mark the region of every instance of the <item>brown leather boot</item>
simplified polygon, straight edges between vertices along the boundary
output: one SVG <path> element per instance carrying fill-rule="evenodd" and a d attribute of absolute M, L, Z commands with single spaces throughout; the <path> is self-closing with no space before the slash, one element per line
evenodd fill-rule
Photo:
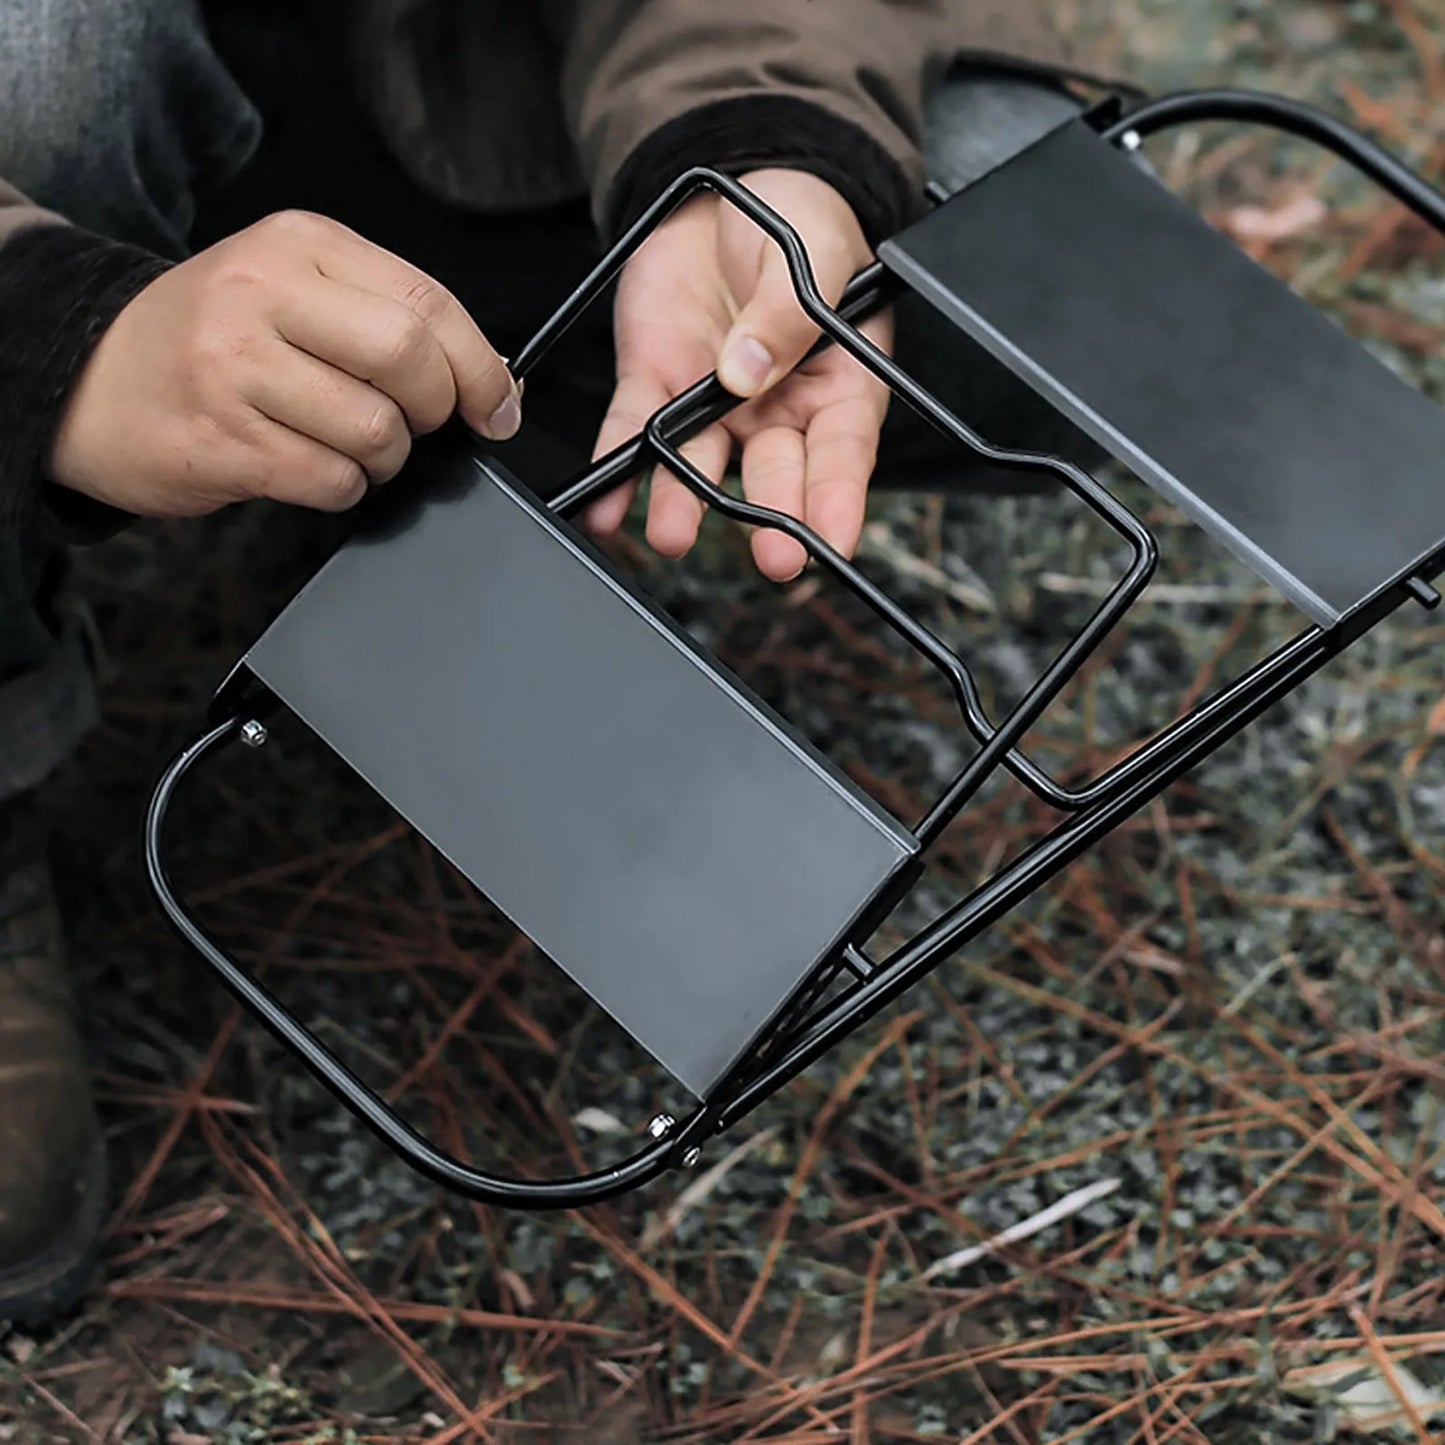
<path fill-rule="evenodd" d="M 106 1206 L 105 1158 L 89 1091 L 86 1065 L 65 963 L 62 932 L 37 811 L 29 803 L 0 803 L 0 1320 L 30 1325 L 44 1322 L 74 1305 L 89 1284 Z"/>

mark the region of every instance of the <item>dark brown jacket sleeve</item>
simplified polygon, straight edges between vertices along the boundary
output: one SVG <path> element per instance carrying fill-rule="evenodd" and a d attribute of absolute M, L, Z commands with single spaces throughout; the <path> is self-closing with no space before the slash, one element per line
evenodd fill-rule
<path fill-rule="evenodd" d="M 88 540 L 114 531 L 125 515 L 47 482 L 46 466 L 68 397 L 101 334 L 119 312 L 168 263 L 146 251 L 69 226 L 0 180 L 0 529 L 23 526 L 38 520 L 50 533 L 66 540 Z"/>
<path fill-rule="evenodd" d="M 963 56 L 1057 74 L 1075 73 L 1075 59 L 1052 29 L 1038 0 L 547 0 L 550 23 L 564 46 L 563 98 L 600 227 L 609 240 L 655 196 L 661 182 L 696 162 L 734 172 L 769 164 L 795 165 L 822 175 L 848 195 L 874 243 L 909 219 L 923 204 L 922 128 L 925 93 L 952 61 Z"/>

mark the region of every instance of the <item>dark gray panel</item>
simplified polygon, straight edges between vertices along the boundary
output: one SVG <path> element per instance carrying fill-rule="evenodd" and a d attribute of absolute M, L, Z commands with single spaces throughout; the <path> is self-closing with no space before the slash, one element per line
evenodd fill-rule
<path fill-rule="evenodd" d="M 247 665 L 691 1090 L 703 1095 L 916 850 L 914 839 L 738 682 L 707 664 L 685 636 L 649 611 L 599 557 L 499 471 L 453 452 L 412 466 L 387 495 L 392 515 L 375 521 L 324 567 L 249 653 Z"/>
<path fill-rule="evenodd" d="M 1428 575 L 1445 555 L 1445 414 L 1080 121 L 1066 126 L 941 206 L 879 249 L 889 267 L 1318 622 L 1327 625 L 1411 571 Z"/>

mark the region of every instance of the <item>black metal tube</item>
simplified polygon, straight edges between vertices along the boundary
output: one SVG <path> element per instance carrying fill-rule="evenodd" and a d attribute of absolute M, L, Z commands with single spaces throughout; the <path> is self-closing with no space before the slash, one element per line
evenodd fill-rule
<path fill-rule="evenodd" d="M 734 519 L 783 531 L 837 575 L 893 627 L 908 636 L 947 672 L 961 691 L 966 725 L 984 740 L 982 749 L 922 819 L 917 832 L 925 845 L 947 827 L 992 768 L 1005 761 L 1031 787 L 1067 805 L 1069 796 L 1015 748 L 1018 741 L 1144 590 L 1157 564 L 1157 544 L 1140 521 L 1081 467 L 1049 454 L 995 446 L 979 435 L 900 368 L 892 358 L 835 310 L 818 289 L 806 247 L 794 228 L 739 182 L 707 168 L 692 168 L 668 187 L 519 355 L 514 370 L 520 375 L 543 356 L 635 251 L 651 228 L 700 188 L 718 192 L 770 236 L 782 249 L 799 304 L 819 329 L 887 385 L 931 425 L 1000 467 L 1054 473 L 1131 546 L 1133 554 L 1129 568 L 1082 630 L 1011 712 L 1002 729 L 989 728 L 970 673 L 960 657 L 913 621 L 805 524 L 778 511 L 730 499 L 678 453 L 663 428 L 673 415 L 696 414 L 706 379 L 666 406 L 649 421 L 637 456 L 661 459 L 702 499 Z M 576 505 L 579 488 L 571 487 L 553 503 L 559 510 Z M 606 470 L 613 484 L 627 476 L 619 464 Z"/>
<path fill-rule="evenodd" d="M 1261 92 L 1227 88 L 1193 90 L 1143 102 L 1099 133 L 1106 140 L 1117 144 L 1133 133 L 1143 138 L 1186 124 L 1215 121 L 1261 124 L 1315 143 L 1347 160 L 1433 226 L 1445 232 L 1445 195 L 1398 157 L 1338 117 L 1302 101 Z"/>
<path fill-rule="evenodd" d="M 883 620 L 927 655 L 951 679 L 968 722 L 983 714 L 975 682 L 966 663 L 804 523 L 786 514 L 737 499 L 713 485 L 664 435 L 667 407 L 650 419 L 645 434 L 657 459 L 711 506 L 732 520 L 782 531 L 805 547 L 807 552 L 837 576 Z M 922 844 L 928 847 L 1000 763 L 1037 772 L 1036 766 L 1016 752 L 1016 746 L 1116 622 L 1120 612 L 1106 603 L 1034 683 L 914 831 Z M 1116 593 L 1122 593 L 1124 611 L 1147 583 L 1157 562 L 1157 549 L 1147 533 L 1148 549 L 1135 557 Z"/>
<path fill-rule="evenodd" d="M 1273 704 L 1314 673 L 1339 650 L 1338 640 L 1315 628 L 1300 635 L 1273 656 L 1267 665 L 1229 690 L 1209 727 L 1195 732 L 1152 771 L 1090 812 L 1071 818 L 937 920 L 878 966 L 868 981 L 830 1010 L 781 1058 L 717 1106 L 716 1129 L 724 1130 L 806 1069 L 826 1051 L 870 1019 L 1070 863 Z"/>
<path fill-rule="evenodd" d="M 699 168 L 677 178 L 517 357 L 513 370 L 520 378 L 550 349 L 665 215 L 702 187 L 720 193 L 772 236 L 785 253 L 800 304 L 822 333 L 809 355 L 838 343 L 937 428 L 1000 466 L 1054 472 L 1134 548 L 1132 564 L 1089 621 L 997 728 L 988 720 L 970 670 L 953 651 L 901 609 L 802 521 L 724 494 L 677 452 L 677 445 L 741 404 L 710 375 L 655 414 L 644 431 L 591 466 L 553 501 L 558 512 L 572 513 L 653 461 L 663 461 L 711 505 L 737 520 L 791 534 L 951 677 L 969 727 L 983 744 L 917 829 L 924 843 L 931 842 L 997 765 L 1009 767 L 1043 798 L 1077 813 L 875 967 L 852 947 L 841 959 L 861 981 L 780 1040 L 781 1052 L 729 1078 L 726 1097 L 710 1099 L 684 1122 L 625 1162 L 581 1177 L 551 1181 L 511 1178 L 476 1169 L 441 1151 L 405 1121 L 200 928 L 172 887 L 162 855 L 165 822 L 175 791 L 193 766 L 237 737 L 241 719 L 227 718 L 184 751 L 158 782 L 146 821 L 145 855 L 152 888 L 172 927 L 201 955 L 243 1005 L 293 1051 L 331 1093 L 413 1168 L 445 1187 L 482 1202 L 524 1208 L 565 1208 L 597 1203 L 649 1182 L 706 1137 L 728 1127 L 916 983 L 1334 656 L 1349 640 L 1344 629 L 1307 631 L 1084 788 L 1064 790 L 1017 748 L 1024 734 L 1147 584 L 1158 553 L 1148 529 L 1088 474 L 1057 457 L 993 447 L 912 380 L 854 325 L 888 302 L 899 283 L 876 262 L 853 278 L 835 311 L 819 294 L 798 233 L 736 181 Z M 1354 163 L 1429 222 L 1445 231 L 1445 196 L 1372 141 L 1333 117 L 1297 102 L 1243 91 L 1200 91 L 1146 103 L 1100 133 L 1110 143 L 1202 119 L 1261 122 L 1318 142 Z"/>
<path fill-rule="evenodd" d="M 241 720 L 233 717 L 209 731 L 174 759 L 153 794 L 145 826 L 145 860 L 151 885 L 166 917 L 181 938 L 201 955 L 245 1008 L 298 1057 L 329 1092 L 413 1168 L 436 1183 L 482 1203 L 528 1209 L 572 1208 L 602 1202 L 653 1180 L 715 1129 L 712 1113 L 705 1108 L 626 1161 L 591 1174 L 568 1179 L 541 1181 L 497 1175 L 474 1168 L 435 1147 L 317 1039 L 282 1003 L 219 947 L 190 915 L 173 888 L 162 855 L 164 825 L 175 790 L 193 766 L 237 737 Z"/>
<path fill-rule="evenodd" d="M 1232 89 L 1197 90 L 1145 102 L 1101 132 L 1102 139 L 1117 144 L 1131 134 L 1147 136 L 1181 124 L 1217 120 L 1265 124 L 1322 144 L 1352 163 L 1435 226 L 1445 231 L 1445 196 L 1396 157 L 1336 117 L 1304 103 L 1273 95 Z M 961 808 L 998 760 L 998 729 L 988 717 L 971 672 L 952 651 L 931 635 L 909 638 L 949 675 L 969 729 L 984 748 L 960 775 L 919 827 L 920 836 L 931 840 Z M 1081 788 L 1064 788 L 1016 747 L 1002 748 L 1004 764 L 1042 800 L 1061 811 L 1082 811 L 1120 792 L 1205 719 L 1199 711 L 1175 723 L 1142 748 Z M 597 464 L 559 500 L 559 508 L 600 494 L 642 464 L 648 448 L 642 435 Z M 672 440 L 683 441 L 722 415 L 734 404 L 713 376 L 693 389 L 667 429 Z M 1046 676 L 1003 724 L 1016 743 L 1027 730 L 1010 727 L 1020 715 L 1039 714 L 1058 689 L 1049 687 Z M 1065 680 L 1082 663 L 1095 639 L 1087 629 L 1054 664 Z M 851 303 L 882 267 L 877 263 L 854 278 L 840 306 L 852 321 L 867 313 L 860 306 L 855 315 Z M 806 252 L 799 267 L 788 257 L 803 301 L 808 273 Z M 942 425 L 931 407 L 910 400 L 935 425 Z M 825 328 L 814 352 L 835 339 L 833 328 Z M 767 227 L 788 253 L 788 236 Z M 969 446 L 976 440 L 942 423 Z M 685 418 L 684 412 L 701 400 L 705 408 Z M 877 610 L 877 599 L 866 598 Z"/>

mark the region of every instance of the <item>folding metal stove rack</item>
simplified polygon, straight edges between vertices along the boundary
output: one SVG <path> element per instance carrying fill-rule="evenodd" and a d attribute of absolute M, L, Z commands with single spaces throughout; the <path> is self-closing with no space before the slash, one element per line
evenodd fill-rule
<path fill-rule="evenodd" d="M 422 1174 L 473 1199 L 531 1209 L 600 1202 L 696 1159 L 704 1143 L 758 1106 L 1403 603 L 1439 604 L 1432 582 L 1445 564 L 1445 415 L 1159 185 L 1128 153 L 1145 137 L 1186 122 L 1259 121 L 1330 147 L 1444 232 L 1445 196 L 1380 147 L 1323 112 L 1271 96 L 1213 90 L 1149 101 L 1126 113 L 1117 99 L 1069 121 L 884 244 L 833 309 L 817 290 L 799 235 L 745 187 L 705 168 L 683 174 L 626 234 L 513 363 L 525 377 L 669 212 L 704 188 L 739 208 L 784 249 L 801 305 L 820 329 L 944 434 L 997 465 L 1056 476 L 1129 546 L 1130 563 L 1093 615 L 1004 718 L 989 717 L 969 663 L 800 521 L 723 493 L 677 450 L 738 403 L 710 376 L 661 408 L 642 431 L 544 504 L 474 444 L 418 458 L 241 661 L 215 697 L 211 728 L 170 765 L 151 800 L 146 836 L 149 877 L 165 915 L 243 1003 L 356 1115 Z M 203 931 L 173 889 L 162 853 L 167 810 L 185 774 L 232 741 L 264 742 L 268 711 L 285 706 L 313 729 L 688 1087 L 699 1103 L 688 1119 L 654 1118 L 646 1147 L 626 1162 L 566 1181 L 499 1177 L 444 1153 L 408 1124 Z M 645 467 L 661 463 L 724 517 L 785 532 L 945 676 L 978 750 L 924 816 L 905 828 L 629 583 L 566 519 Z M 992 446 L 902 370 L 856 326 L 910 287 L 1293 601 L 1310 623 L 1290 642 L 1103 773 L 1076 785 L 1055 779 L 1020 747 L 1026 734 L 1144 590 L 1157 564 L 1156 538 L 1099 480 L 1059 457 Z M 885 958 L 871 956 L 867 942 L 918 878 L 931 845 L 1001 767 L 1062 816 L 1057 828 Z"/>

